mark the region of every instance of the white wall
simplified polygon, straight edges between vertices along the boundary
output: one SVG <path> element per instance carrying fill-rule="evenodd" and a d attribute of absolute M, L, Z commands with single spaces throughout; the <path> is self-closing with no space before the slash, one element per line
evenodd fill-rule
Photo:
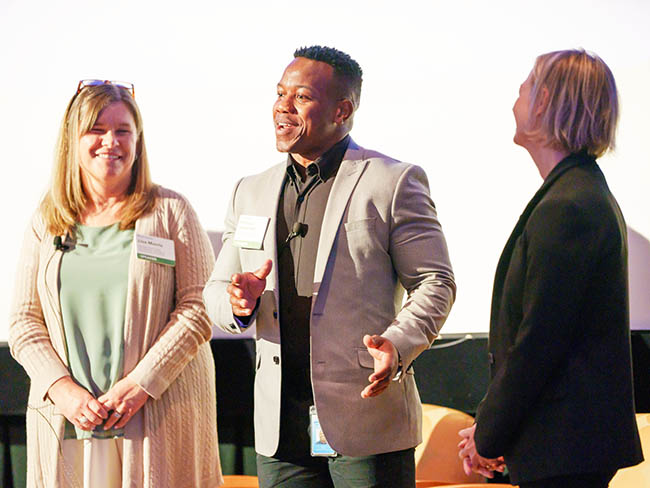
<path fill-rule="evenodd" d="M 220 231 L 230 190 L 238 177 L 257 172 L 284 158 L 275 151 L 271 114 L 276 84 L 296 47 L 320 43 L 343 49 L 360 62 L 364 71 L 364 87 L 352 137 L 361 144 L 424 167 L 429 174 L 432 194 L 448 240 L 459 286 L 458 301 L 443 332 L 486 331 L 493 274 L 499 254 L 519 215 L 542 181 L 527 153 L 512 143 L 514 124 L 511 107 L 537 53 L 580 46 L 597 52 L 613 69 L 623 101 L 617 152 L 602 159 L 602 167 L 632 229 L 643 247 L 650 238 L 650 154 L 648 150 L 650 101 L 650 3 L 640 0 L 611 2 L 606 0 L 525 2 L 413 1 L 244 2 L 164 1 L 91 1 L 0 0 L 0 144 L 4 174 L 0 180 L 0 201 L 4 216 L 0 293 L 0 317 L 7 317 L 16 262 L 24 229 L 48 181 L 57 130 L 66 105 L 81 78 L 102 78 L 133 81 L 144 118 L 146 138 L 155 180 L 189 196 L 206 228 Z M 648 255 L 635 271 L 648 297 Z M 637 316 L 640 327 L 650 327 L 647 305 Z M 0 341 L 6 338 L 6 319 L 0 320 Z"/>

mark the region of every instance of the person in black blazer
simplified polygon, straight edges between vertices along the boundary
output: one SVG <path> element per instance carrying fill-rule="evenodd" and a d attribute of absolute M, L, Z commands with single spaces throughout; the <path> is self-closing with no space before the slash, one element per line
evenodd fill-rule
<path fill-rule="evenodd" d="M 466 471 L 472 470 L 490 476 L 507 465 L 511 481 L 523 487 L 606 487 L 618 469 L 641 462 L 643 458 L 635 419 L 630 354 L 626 225 L 622 214 L 595 159 L 613 147 L 618 113 L 617 91 L 612 73 L 601 59 L 580 49 L 542 54 L 522 86 L 513 110 L 516 121 L 515 143 L 528 150 L 544 181 L 522 214 L 503 251 L 496 270 L 490 320 L 489 351 L 492 378 L 487 393 L 477 409 L 475 425 L 461 432 L 460 452 Z"/>

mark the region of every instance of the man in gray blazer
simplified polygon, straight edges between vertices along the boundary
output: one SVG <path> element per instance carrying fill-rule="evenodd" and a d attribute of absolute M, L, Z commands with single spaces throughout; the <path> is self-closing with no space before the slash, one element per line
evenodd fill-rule
<path fill-rule="evenodd" d="M 261 487 L 415 487 L 414 447 L 421 441 L 421 407 L 411 365 L 417 356 L 431 345 L 448 315 L 455 297 L 455 285 L 446 245 L 423 169 L 358 146 L 349 136 L 360 95 L 362 72 L 356 61 L 336 49 L 316 46 L 298 49 L 277 86 L 277 98 L 273 110 L 277 149 L 288 154 L 287 160 L 258 175 L 243 178 L 236 184 L 226 218 L 223 246 L 203 296 L 211 319 L 227 332 L 238 333 L 256 323 L 255 436 Z"/>

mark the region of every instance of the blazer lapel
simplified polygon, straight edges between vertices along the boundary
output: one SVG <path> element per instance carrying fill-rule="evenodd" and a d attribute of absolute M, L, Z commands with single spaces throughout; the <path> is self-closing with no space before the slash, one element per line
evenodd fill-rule
<path fill-rule="evenodd" d="M 286 176 L 286 162 L 282 162 L 271 169 L 268 180 L 262 182 L 264 187 L 259 189 L 255 198 L 260 198 L 260 209 L 271 209 L 270 218 L 262 250 L 264 255 L 264 259 L 270 259 L 274 264 L 271 272 L 267 278 L 266 289 L 277 291 L 279 279 L 278 273 L 277 236 L 277 218 L 279 202 L 285 176 Z"/>
<path fill-rule="evenodd" d="M 351 140 L 334 181 L 327 203 L 324 215 L 318 247 L 314 273 L 314 292 L 316 295 L 320 287 L 331 250 L 340 227 L 341 221 L 353 191 L 367 163 L 363 158 L 363 150 Z"/>
<path fill-rule="evenodd" d="M 532 212 L 547 193 L 557 179 L 568 170 L 593 159 L 588 156 L 574 154 L 569 156 L 556 165 L 526 207 L 519 219 L 505 246 L 498 263 L 495 276 L 493 290 L 491 312 L 491 319 L 494 323 L 501 301 L 501 296 L 504 281 L 515 244 L 522 233 Z"/>

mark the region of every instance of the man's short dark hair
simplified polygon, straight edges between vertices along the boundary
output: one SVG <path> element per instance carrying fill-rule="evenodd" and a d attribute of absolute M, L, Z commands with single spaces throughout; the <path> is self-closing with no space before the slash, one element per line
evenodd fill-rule
<path fill-rule="evenodd" d="M 317 45 L 307 47 L 302 47 L 295 50 L 293 58 L 302 57 L 316 61 L 324 62 L 330 65 L 334 70 L 335 76 L 341 81 L 346 93 L 344 94 L 350 97 L 356 109 L 359 105 L 362 80 L 362 70 L 358 63 L 347 54 L 334 48 Z"/>

